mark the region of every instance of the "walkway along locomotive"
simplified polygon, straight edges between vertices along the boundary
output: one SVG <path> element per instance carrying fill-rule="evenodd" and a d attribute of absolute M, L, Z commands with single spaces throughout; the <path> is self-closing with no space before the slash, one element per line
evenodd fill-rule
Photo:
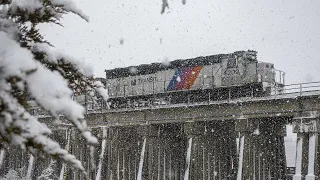
<path fill-rule="evenodd" d="M 249 51 L 239 51 L 228 54 L 221 54 L 182 60 L 175 60 L 168 63 L 159 63 L 145 64 L 123 68 L 118 68 L 110 70 L 105 70 L 106 76 L 106 86 L 109 92 L 110 97 L 109 102 L 111 108 L 120 108 L 154 106 L 165 104 L 187 103 L 229 99 L 233 98 L 251 96 L 264 96 L 270 94 L 272 87 L 284 85 L 284 73 L 280 70 L 280 80 L 276 82 L 276 77 L 277 71 L 271 63 L 257 62 L 257 52 L 248 50 Z"/>

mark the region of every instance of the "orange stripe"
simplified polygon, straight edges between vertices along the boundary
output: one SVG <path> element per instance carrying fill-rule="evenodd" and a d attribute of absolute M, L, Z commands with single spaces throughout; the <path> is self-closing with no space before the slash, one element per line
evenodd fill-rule
<path fill-rule="evenodd" d="M 183 87 L 183 89 L 190 89 L 194 83 L 199 74 L 203 67 L 201 66 L 198 66 L 194 67 L 194 68 L 190 74 L 189 78 L 187 79 Z"/>

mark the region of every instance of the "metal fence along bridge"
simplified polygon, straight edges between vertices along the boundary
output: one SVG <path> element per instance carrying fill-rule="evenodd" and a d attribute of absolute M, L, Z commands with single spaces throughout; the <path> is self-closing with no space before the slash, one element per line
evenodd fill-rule
<path fill-rule="evenodd" d="M 81 160 L 89 173 L 90 179 L 102 180 L 107 179 L 118 180 L 122 179 L 153 180 L 198 180 L 202 179 L 213 180 L 233 179 L 238 180 L 264 180 L 275 179 L 314 180 L 319 179 L 320 151 L 319 141 L 320 123 L 319 119 L 320 111 L 320 82 L 306 83 L 287 85 L 281 88 L 272 89 L 270 95 L 263 97 L 234 97 L 230 91 L 227 99 L 219 100 L 209 99 L 199 102 L 189 102 L 178 104 L 161 104 L 138 107 L 125 107 L 117 109 L 108 109 L 105 103 L 94 102 L 88 97 L 79 96 L 77 100 L 87 107 L 86 121 L 93 133 L 99 140 L 99 144 L 93 149 L 87 146 L 77 131 L 61 116 L 62 123 L 54 128 L 52 138 L 58 141 L 61 145 Z M 84 179 L 83 175 L 76 170 L 57 160 L 32 156 L 16 147 L 8 147 L 0 151 L 2 166 L 0 171 L 3 176 L 11 169 L 19 170 L 25 176 L 32 179 L 37 179 L 46 168 L 50 167 L 55 175 L 53 179 Z M 284 142 L 286 134 L 285 125 L 293 124 L 293 130 L 297 135 L 297 143 L 295 153 L 295 172 L 291 177 L 287 172 L 286 156 Z M 50 125 L 52 119 L 48 114 L 34 105 L 29 111 L 34 115 L 38 116 L 40 120 Z M 90 162 L 90 153 L 94 153 L 94 163 Z"/>

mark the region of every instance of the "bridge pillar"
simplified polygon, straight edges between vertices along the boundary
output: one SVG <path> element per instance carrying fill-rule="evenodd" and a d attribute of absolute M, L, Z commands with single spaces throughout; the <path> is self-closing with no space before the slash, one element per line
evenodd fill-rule
<path fill-rule="evenodd" d="M 234 179 L 235 175 L 236 163 L 236 146 L 235 139 L 233 135 L 233 123 L 230 121 L 215 121 L 213 122 L 188 122 L 184 124 L 184 131 L 187 137 L 187 139 L 185 163 L 184 180 L 203 179 Z"/>
<path fill-rule="evenodd" d="M 183 175 L 185 164 L 185 154 L 186 144 L 185 146 L 186 139 L 183 133 L 183 125 L 179 124 L 161 124 L 159 125 L 141 126 L 139 130 L 141 138 L 146 140 L 145 151 L 142 170 L 142 174 L 141 175 L 142 179 L 165 179 L 176 180 L 183 179 Z M 141 157 L 143 147 L 142 147 L 140 155 Z M 140 166 L 142 161 L 140 157 Z M 140 175 L 139 177 L 136 179 L 140 179 Z"/>
<path fill-rule="evenodd" d="M 107 129 L 107 133 L 105 146 L 105 152 L 102 153 L 102 148 L 97 147 L 101 158 L 105 153 L 105 156 L 97 161 L 98 165 L 97 171 L 95 174 L 100 175 L 100 179 L 147 179 L 165 179 L 176 180 L 183 179 L 183 175 L 185 163 L 185 149 L 186 139 L 182 129 L 183 125 L 179 124 L 159 124 L 155 125 L 147 125 L 124 127 L 111 127 Z M 102 139 L 100 144 L 104 144 Z"/>
<path fill-rule="evenodd" d="M 239 135 L 238 156 L 238 163 L 237 180 L 258 179 L 286 179 L 286 169 L 285 156 L 284 145 L 285 127 L 285 120 L 279 119 L 251 119 L 242 118 L 235 120 L 235 130 Z"/>
<path fill-rule="evenodd" d="M 154 171 L 158 169 L 159 164 L 158 157 L 159 141 L 158 137 L 159 133 L 159 127 L 152 125 L 143 125 L 138 127 L 138 133 L 142 143 L 140 147 L 140 151 L 139 154 L 140 156 L 138 169 L 137 174 L 137 180 L 148 179 L 153 179 L 158 176 L 156 175 L 160 172 Z M 153 155 L 158 154 L 155 156 Z"/>
<path fill-rule="evenodd" d="M 200 149 L 201 145 L 201 140 L 200 136 L 204 134 L 204 130 L 205 126 L 204 127 L 204 122 L 186 122 L 184 125 L 184 131 L 187 137 L 187 144 L 185 154 L 186 154 L 185 163 L 184 176 L 183 180 L 202 179 L 200 177 L 202 166 L 199 166 L 199 162 L 197 160 L 201 159 L 200 158 L 198 153 L 198 149 Z"/>
<path fill-rule="evenodd" d="M 255 120 L 251 120 L 244 118 L 240 118 L 236 120 L 235 121 L 235 131 L 238 132 L 238 138 L 239 136 L 238 142 L 239 142 L 237 147 L 238 151 L 238 159 L 237 180 L 248 179 L 259 179 L 259 174 L 257 177 L 255 172 L 259 171 L 260 167 L 260 165 L 256 166 L 256 158 L 259 158 L 259 151 L 255 150 L 257 149 L 257 145 L 255 135 L 259 135 L 257 134 L 253 134 L 254 131 L 257 130 L 259 131 L 258 126 L 259 121 Z M 254 149 L 254 152 L 249 150 Z"/>
<path fill-rule="evenodd" d="M 139 156 L 141 141 L 137 132 L 137 128 L 133 127 L 110 127 L 104 130 L 102 129 L 99 130 L 99 135 L 101 143 L 100 149 L 96 154 L 99 155 L 99 154 L 103 156 L 102 152 L 102 148 L 103 140 L 105 140 L 104 158 L 99 159 L 95 160 L 98 165 L 96 176 L 100 173 L 100 178 L 94 178 L 97 179 L 136 179 L 138 169 L 139 161 L 140 156 Z M 101 161 L 101 172 L 98 173 L 100 164 L 100 159 Z"/>
<path fill-rule="evenodd" d="M 320 153 L 318 145 L 319 143 L 318 136 L 320 132 L 320 125 L 319 118 L 316 112 L 311 112 L 307 115 L 302 115 L 298 116 L 293 119 L 293 132 L 297 134 L 296 157 L 296 172 L 294 176 L 293 175 L 293 180 L 299 180 L 303 179 L 310 180 L 314 180 L 318 179 L 319 167 L 320 160 L 319 157 L 319 153 Z"/>

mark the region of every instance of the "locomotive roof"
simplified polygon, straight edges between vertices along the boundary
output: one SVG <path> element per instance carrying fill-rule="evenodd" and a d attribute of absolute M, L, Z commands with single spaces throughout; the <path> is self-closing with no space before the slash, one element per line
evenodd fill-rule
<path fill-rule="evenodd" d="M 238 51 L 233 53 L 227 54 L 222 54 L 207 56 L 202 56 L 194 58 L 188 59 L 180 59 L 169 62 L 167 64 L 161 63 L 142 64 L 137 66 L 131 66 L 123 68 L 117 68 L 109 70 L 105 70 L 106 76 L 107 79 L 111 79 L 125 77 L 139 75 L 143 75 L 156 73 L 156 72 L 164 70 L 173 69 L 184 67 L 189 67 L 198 66 L 211 65 L 216 63 L 220 63 L 223 59 L 233 58 L 236 55 L 242 55 L 247 52 L 250 52 L 256 54 L 256 52 L 254 51 Z"/>

